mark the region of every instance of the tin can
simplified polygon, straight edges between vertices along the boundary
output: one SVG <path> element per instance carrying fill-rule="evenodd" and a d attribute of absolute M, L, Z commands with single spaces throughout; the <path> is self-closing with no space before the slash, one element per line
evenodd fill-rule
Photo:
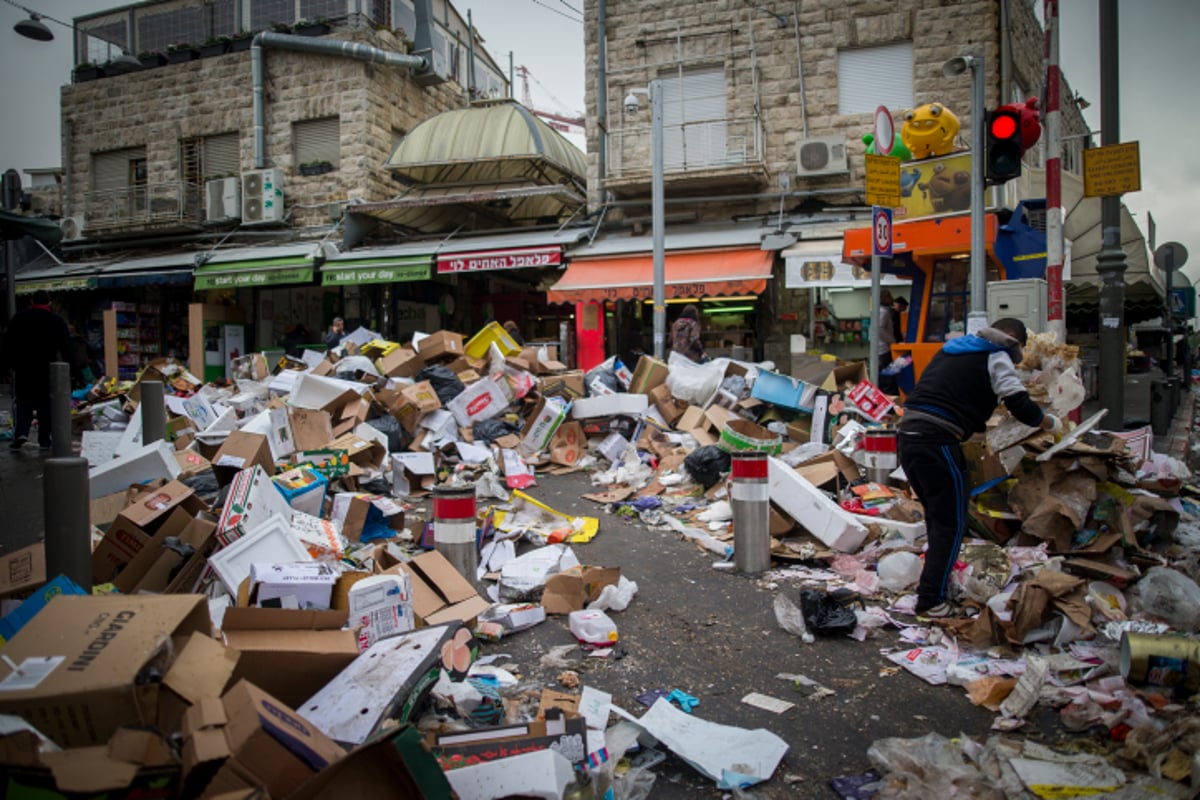
<path fill-rule="evenodd" d="M 1200 640 L 1174 635 L 1161 635 L 1127 632 L 1122 633 L 1120 648 L 1120 668 L 1122 676 L 1135 683 L 1142 683 L 1184 690 L 1189 694 L 1200 691 Z"/>

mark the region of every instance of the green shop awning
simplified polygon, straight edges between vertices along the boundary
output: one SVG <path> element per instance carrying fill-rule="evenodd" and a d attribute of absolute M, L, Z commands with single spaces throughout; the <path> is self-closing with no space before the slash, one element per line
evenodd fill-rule
<path fill-rule="evenodd" d="M 310 283 L 313 277 L 313 262 L 307 257 L 294 256 L 268 259 L 262 259 L 205 265 L 195 270 L 195 290 L 245 288 Z"/>
<path fill-rule="evenodd" d="M 95 277 L 71 277 L 51 278 L 27 281 L 21 281 L 18 275 L 15 287 L 15 294 L 29 294 L 40 290 L 50 292 L 60 291 L 93 289 L 97 287 L 99 280 Z"/>
<path fill-rule="evenodd" d="M 323 286 L 336 286 L 407 282 L 426 280 L 430 277 L 431 255 L 405 257 L 365 259 L 354 261 L 326 262 L 321 269 Z"/>

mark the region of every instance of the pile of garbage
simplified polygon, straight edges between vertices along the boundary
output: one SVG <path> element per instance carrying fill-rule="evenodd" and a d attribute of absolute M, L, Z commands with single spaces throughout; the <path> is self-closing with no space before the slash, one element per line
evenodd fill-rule
<path fill-rule="evenodd" d="M 998 412 L 985 439 L 971 444 L 973 536 L 960 557 L 952 592 L 976 614 L 931 625 L 912 616 L 924 534 L 923 516 L 895 462 L 896 402 L 866 380 L 865 365 L 799 356 L 786 376 L 767 363 L 641 359 L 632 369 L 613 358 L 586 372 L 565 367 L 552 346 L 520 347 L 494 322 L 470 338 L 442 330 L 401 345 L 359 328 L 332 351 L 269 363 L 262 352 L 235 359 L 230 379 L 206 384 L 177 362 L 155 361 L 131 385 L 102 380 L 75 410 L 88 460 L 93 544 L 91 590 L 33 567 L 1 589 L 3 600 L 0 714 L 14 715 L 0 759 L 11 785 L 95 792 L 159 785 L 164 797 L 264 791 L 270 796 L 312 798 L 385 791 L 382 774 L 427 797 L 562 796 L 571 785 L 643 798 L 655 780 L 651 762 L 623 759 L 644 732 L 726 790 L 770 780 L 788 745 L 776 735 L 696 719 L 694 698 L 680 690 L 646 698 L 647 712 L 636 718 L 567 671 L 559 677 L 564 691 L 532 690 L 485 654 L 489 645 L 560 615 L 581 645 L 604 658 L 619 638 L 612 616 L 635 604 L 638 588 L 616 565 L 590 564 L 572 549 L 597 537 L 605 516 L 618 515 L 679 536 L 714 555 L 714 568 L 734 572 L 738 534 L 730 467 L 739 453 L 765 454 L 772 585 L 780 627 L 807 643 L 838 634 L 866 641 L 897 630 L 900 645 L 879 648 L 888 663 L 935 684 L 961 685 L 972 701 L 997 710 L 997 731 L 1020 729 L 1038 702 L 1060 707 L 1067 727 L 1124 726 L 1134 742 L 1162 738 L 1200 673 L 1200 651 L 1162 634 L 1200 631 L 1200 539 L 1182 465 L 1150 452 L 1150 431 L 1105 433 L 1093 417 L 1061 437 L 1027 428 Z M 1065 416 L 1083 401 L 1072 350 L 1036 339 L 1023 376 L 1036 399 Z M 566 514 L 535 498 L 539 475 L 587 471 L 598 516 Z M 166 386 L 166 430 L 146 437 L 138 404 L 149 380 Z M 899 787 L 897 756 L 872 758 L 879 773 L 850 784 Z M 1181 782 L 1192 779 L 1144 757 L 1134 768 Z M 39 544 L 0 560 L 36 564 Z M 1174 747 L 1195 764 L 1195 749 L 1181 730 Z"/>

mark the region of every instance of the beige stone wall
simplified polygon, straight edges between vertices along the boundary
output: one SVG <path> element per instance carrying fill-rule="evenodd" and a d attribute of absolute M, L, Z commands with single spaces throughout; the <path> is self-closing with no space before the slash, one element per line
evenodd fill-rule
<path fill-rule="evenodd" d="M 342 58 L 267 49 L 265 53 L 266 75 L 266 166 L 284 169 L 285 204 L 295 226 L 326 225 L 331 221 L 328 203 L 342 204 L 351 197 L 374 201 L 389 199 L 397 189 L 382 167 L 390 153 L 392 130 L 408 131 L 423 119 L 463 104 L 461 89 L 453 82 L 425 89 L 415 84 L 404 70 Z M 237 130 L 240 134 L 242 171 L 254 168 L 251 62 L 249 51 L 147 70 L 63 87 L 61 100 L 64 125 L 64 164 L 70 171 L 72 214 L 83 208 L 83 196 L 92 186 L 90 173 L 92 152 L 145 145 L 150 183 L 177 181 L 179 174 L 179 140 Z M 320 176 L 301 176 L 292 154 L 291 122 L 335 115 L 340 118 L 340 169 Z M 364 32 L 345 36 L 386 49 L 400 49 L 390 32 Z"/>

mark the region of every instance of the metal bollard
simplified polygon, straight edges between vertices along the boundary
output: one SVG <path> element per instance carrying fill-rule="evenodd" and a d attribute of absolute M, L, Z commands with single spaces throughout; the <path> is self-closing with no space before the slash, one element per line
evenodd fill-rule
<path fill-rule="evenodd" d="M 141 415 L 142 431 L 142 444 L 150 444 L 164 439 L 166 422 L 163 382 L 159 381 L 143 381 L 140 385 L 140 392 L 139 411 Z"/>
<path fill-rule="evenodd" d="M 893 428 L 867 429 L 864 435 L 863 446 L 865 461 L 864 465 L 867 479 L 873 483 L 888 484 L 889 475 L 898 467 L 897 442 L 897 431 Z"/>
<path fill-rule="evenodd" d="M 51 441 L 51 458 L 68 458 L 74 455 L 71 434 L 71 407 L 70 366 L 65 362 L 53 362 L 50 366 L 50 419 L 45 421 L 39 420 L 39 427 L 43 424 L 48 424 Z"/>
<path fill-rule="evenodd" d="M 732 475 L 731 504 L 733 516 L 734 548 L 734 563 L 738 571 L 750 573 L 762 572 L 771 566 L 770 514 L 768 472 L 768 454 L 758 451 L 737 451 L 732 453 Z"/>
<path fill-rule="evenodd" d="M 434 487 L 433 507 L 435 548 L 473 585 L 477 580 L 478 556 L 476 541 L 476 499 L 474 486 L 466 487 Z"/>
<path fill-rule="evenodd" d="M 80 457 L 48 458 L 44 463 L 44 495 L 45 553 L 48 578 L 64 574 L 87 591 L 92 587 L 89 474 L 87 460 Z"/>

